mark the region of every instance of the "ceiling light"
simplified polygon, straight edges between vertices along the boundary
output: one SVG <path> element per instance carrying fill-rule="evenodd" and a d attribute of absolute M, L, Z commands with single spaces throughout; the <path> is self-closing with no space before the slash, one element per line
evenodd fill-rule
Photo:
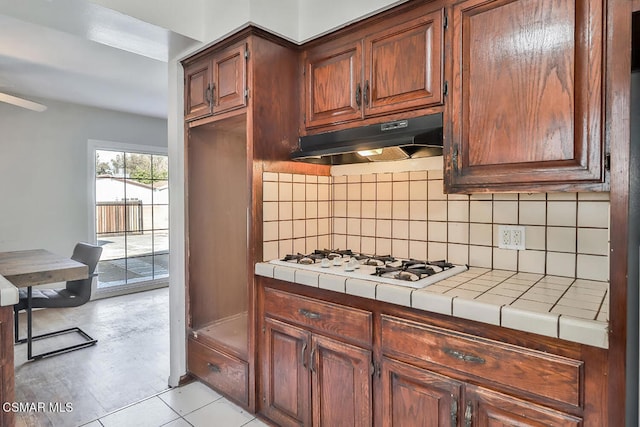
<path fill-rule="evenodd" d="M 382 147 L 378 149 L 375 149 L 358 151 L 357 153 L 361 156 L 365 157 L 381 155 L 383 151 Z"/>
<path fill-rule="evenodd" d="M 0 93 L 0 102 L 3 102 L 27 109 L 38 112 L 44 112 L 47 108 L 46 106 L 35 102 L 3 93 Z"/>

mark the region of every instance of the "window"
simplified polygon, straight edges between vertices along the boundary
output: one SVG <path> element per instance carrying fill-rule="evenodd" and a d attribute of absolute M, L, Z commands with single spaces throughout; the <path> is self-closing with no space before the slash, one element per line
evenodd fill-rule
<path fill-rule="evenodd" d="M 98 267 L 97 293 L 119 293 L 123 290 L 168 281 L 169 248 L 168 243 L 169 232 L 168 157 L 162 154 L 106 149 L 95 149 L 95 235 L 97 243 L 104 248 Z"/>

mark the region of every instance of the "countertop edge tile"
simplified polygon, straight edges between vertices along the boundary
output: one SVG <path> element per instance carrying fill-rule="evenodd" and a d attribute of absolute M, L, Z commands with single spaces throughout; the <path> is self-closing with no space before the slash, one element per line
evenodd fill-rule
<path fill-rule="evenodd" d="M 309 271 L 299 270 L 295 270 L 295 283 L 308 286 L 315 287 L 319 287 L 319 277 L 320 273 L 317 273 Z"/>
<path fill-rule="evenodd" d="M 517 330 L 548 336 L 554 338 L 558 338 L 558 331 L 559 315 L 551 313 L 545 313 L 529 311 L 507 306 L 502 306 L 501 326 Z"/>
<path fill-rule="evenodd" d="M 256 263 L 255 268 L 255 274 L 261 276 L 271 278 L 275 277 L 274 276 L 274 270 L 275 266 L 273 264 L 265 263 Z"/>
<path fill-rule="evenodd" d="M 345 285 L 345 292 L 351 295 L 358 296 L 371 299 L 376 299 L 376 287 L 378 284 L 377 282 L 359 279 L 351 278 L 347 278 Z"/>
<path fill-rule="evenodd" d="M 453 311 L 452 305 L 453 297 L 446 295 L 430 292 L 416 291 L 412 295 L 412 307 L 418 309 L 451 316 Z"/>
<path fill-rule="evenodd" d="M 379 283 L 376 288 L 376 298 L 377 300 L 391 303 L 404 306 L 411 307 L 411 295 L 414 289 L 406 287 L 399 286 L 383 283 Z"/>
<path fill-rule="evenodd" d="M 592 320 L 574 318 L 572 317 L 560 316 L 559 321 L 559 338 L 571 341 L 606 349 L 608 348 L 608 324 L 603 322 Z"/>
<path fill-rule="evenodd" d="M 473 300 L 457 297 L 453 299 L 453 307 L 452 312 L 453 316 L 461 318 L 500 326 L 500 315 L 501 307 L 499 306 L 475 300 Z"/>
<path fill-rule="evenodd" d="M 274 274 L 273 278 L 294 283 L 295 283 L 295 275 L 296 269 L 294 268 L 285 267 L 279 266 L 275 266 L 274 270 Z"/>
<path fill-rule="evenodd" d="M 347 277 L 327 274 L 321 274 L 319 277 L 319 288 L 336 292 L 342 293 L 346 293 L 346 283 Z"/>
<path fill-rule="evenodd" d="M 18 288 L 14 286 L 11 282 L 4 277 L 0 275 L 0 306 L 11 306 L 18 303 L 19 299 L 19 293 Z"/>

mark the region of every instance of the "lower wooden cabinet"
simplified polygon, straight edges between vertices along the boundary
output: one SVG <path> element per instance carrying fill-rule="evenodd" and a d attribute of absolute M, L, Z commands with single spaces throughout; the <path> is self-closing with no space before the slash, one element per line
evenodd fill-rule
<path fill-rule="evenodd" d="M 302 329 L 273 319 L 268 318 L 264 320 L 263 359 L 262 371 L 263 379 L 263 393 L 262 413 L 267 417 L 279 425 L 310 425 L 311 413 L 310 406 L 311 402 L 310 375 L 308 364 L 309 349 L 311 333 Z"/>
<path fill-rule="evenodd" d="M 382 426 L 397 427 L 409 426 L 420 427 L 443 426 L 454 426 L 458 425 L 460 402 L 462 391 L 462 383 L 453 379 L 391 359 L 383 357 L 381 365 L 381 380 L 383 415 Z"/>
<path fill-rule="evenodd" d="M 345 425 L 357 427 L 366 427 L 371 426 L 373 421 L 372 412 L 372 352 L 368 350 L 319 335 L 313 335 L 309 365 L 312 376 L 312 406 L 313 418 L 312 425 L 329 427 Z"/>
<path fill-rule="evenodd" d="M 464 413 L 464 426 L 503 426 L 536 427 L 550 426 L 559 427 L 577 427 L 582 426 L 582 419 L 557 411 L 484 388 L 471 385 L 465 385 L 465 397 L 466 403 Z"/>
<path fill-rule="evenodd" d="M 281 426 L 339 426 L 343 425 L 369 427 L 373 422 L 372 397 L 372 350 L 363 346 L 371 345 L 372 313 L 266 288 L 261 346 L 261 402 L 260 413 Z"/>
<path fill-rule="evenodd" d="M 361 299 L 350 300 L 327 291 L 307 292 L 296 285 L 273 279 L 260 278 L 261 290 L 260 313 L 262 336 L 259 342 L 258 357 L 260 361 L 258 411 L 277 426 L 486 427 L 599 427 L 605 424 L 607 402 L 602 400 L 602 376 L 606 374 L 604 351 L 590 347 L 484 325 L 480 334 L 476 323 L 418 313 L 380 302 Z"/>

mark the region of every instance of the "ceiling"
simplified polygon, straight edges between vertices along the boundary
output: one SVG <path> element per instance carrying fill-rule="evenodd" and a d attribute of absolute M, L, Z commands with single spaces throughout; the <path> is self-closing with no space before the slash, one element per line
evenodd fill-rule
<path fill-rule="evenodd" d="M 162 118 L 167 118 L 168 58 L 198 43 L 193 39 L 85 0 L 0 0 L 0 92 L 44 103 L 50 99 Z"/>

